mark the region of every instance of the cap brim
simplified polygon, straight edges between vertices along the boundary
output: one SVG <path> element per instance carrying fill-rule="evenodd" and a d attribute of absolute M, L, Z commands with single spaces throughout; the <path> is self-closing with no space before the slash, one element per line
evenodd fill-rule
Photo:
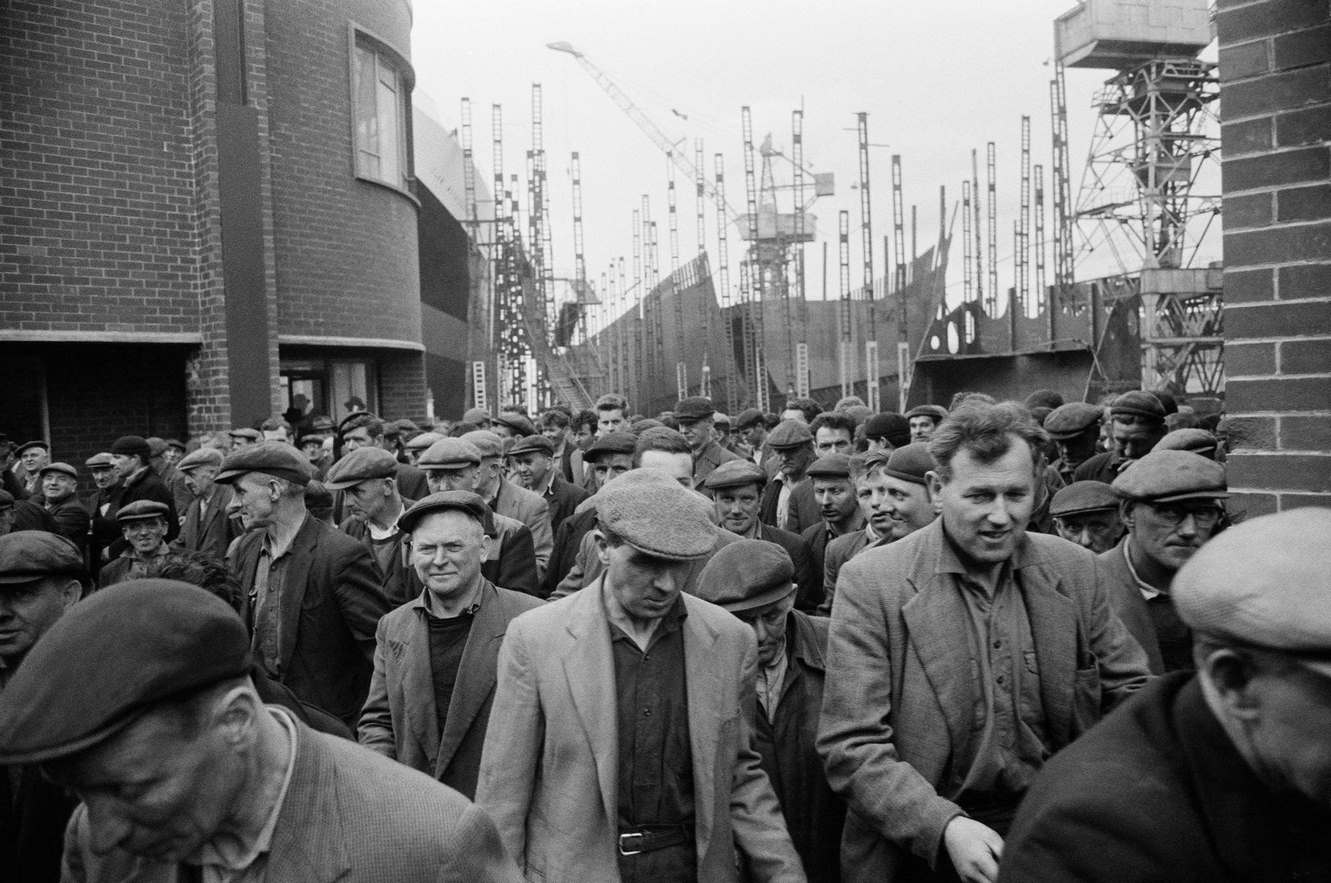
<path fill-rule="evenodd" d="M 1050 517 L 1060 518 L 1097 512 L 1105 512 L 1116 511 L 1120 503 L 1116 501 L 1110 504 L 1095 506 L 1064 510 L 1057 512 L 1050 511 Z"/>
<path fill-rule="evenodd" d="M 794 582 L 783 584 L 778 584 L 763 590 L 757 594 L 745 599 L 719 605 L 729 612 L 736 613 L 743 612 L 768 605 L 787 597 L 796 591 L 798 587 Z"/>
<path fill-rule="evenodd" d="M 652 548 L 624 539 L 624 543 L 650 557 L 669 561 L 684 562 L 700 559 L 710 554 L 715 546 L 715 541 L 709 541 L 706 547 L 695 553 L 671 553 Z"/>
<path fill-rule="evenodd" d="M 62 758 L 81 752 L 109 739 L 141 718 L 152 706 L 141 706 L 122 716 L 115 719 L 92 732 L 62 743 L 24 751 L 8 752 L 0 749 L 0 764 L 17 766 L 41 763 Z"/>
<path fill-rule="evenodd" d="M 1221 491 L 1206 490 L 1204 491 L 1191 491 L 1150 498 L 1144 502 L 1157 503 L 1164 503 L 1198 499 L 1226 499 L 1230 497 L 1229 493 Z"/>

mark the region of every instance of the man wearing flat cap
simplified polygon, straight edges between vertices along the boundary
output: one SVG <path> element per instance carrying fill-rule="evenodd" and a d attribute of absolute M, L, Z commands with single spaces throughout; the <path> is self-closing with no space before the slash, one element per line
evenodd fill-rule
<path fill-rule="evenodd" d="M 170 550 L 166 541 L 168 508 L 165 504 L 150 500 L 138 500 L 121 507 L 116 514 L 126 546 L 125 550 L 100 569 L 97 578 L 98 587 L 102 588 L 132 579 L 140 579 L 152 574 Z"/>
<path fill-rule="evenodd" d="M 704 484 L 713 496 L 714 506 L 719 525 L 739 537 L 773 543 L 785 550 L 793 565 L 798 589 L 795 601 L 797 609 L 810 610 L 817 606 L 821 578 L 814 569 L 810 552 L 800 536 L 761 522 L 759 515 L 762 490 L 768 480 L 761 467 L 748 460 L 735 460 L 723 464 L 712 472 Z"/>
<path fill-rule="evenodd" d="M 1095 455 L 1101 429 L 1101 407 L 1085 402 L 1069 402 L 1056 407 L 1046 416 L 1042 425 L 1056 446 L 1059 457 L 1051 464 L 1066 484 L 1074 482 L 1073 474 L 1078 466 Z"/>
<path fill-rule="evenodd" d="M 813 443 L 813 435 L 807 424 L 799 420 L 789 419 L 778 424 L 768 437 L 768 445 L 775 453 L 778 465 L 777 472 L 764 489 L 760 518 L 763 522 L 797 534 L 820 522 L 819 506 L 814 497 L 812 483 L 807 477 L 807 469 L 817 458 Z"/>
<path fill-rule="evenodd" d="M 40 495 L 41 491 L 40 480 L 40 470 L 50 462 L 50 448 L 47 442 L 40 440 L 33 440 L 20 445 L 15 451 L 21 471 L 18 476 L 22 484 L 22 498 L 25 499 Z"/>
<path fill-rule="evenodd" d="M 311 477 L 308 459 L 291 445 L 267 441 L 228 455 L 214 481 L 233 486 L 235 500 L 248 532 L 236 541 L 229 553 L 228 565 L 240 578 L 242 590 L 242 617 L 251 630 L 253 652 L 267 674 L 293 691 L 301 699 L 330 712 L 353 728 L 368 689 L 378 620 L 390 608 L 380 588 L 381 577 L 367 547 L 314 517 L 307 511 L 305 493 Z"/>
<path fill-rule="evenodd" d="M 490 430 L 477 430 L 461 436 L 462 440 L 471 443 L 480 452 L 481 461 L 477 469 L 474 490 L 495 513 L 522 523 L 531 533 L 536 565 L 536 579 L 539 584 L 549 563 L 553 546 L 553 531 L 551 527 L 548 504 L 537 494 L 517 486 L 503 476 L 503 441 Z"/>
<path fill-rule="evenodd" d="M 832 787 L 850 805 L 841 855 L 847 881 L 994 881 L 1004 836 L 1028 784 L 1047 760 L 1148 680 L 1146 655 L 1112 611 L 1095 556 L 1059 538 L 1027 532 L 1047 436 L 1020 404 L 970 400 L 960 404 L 936 430 L 928 446 L 935 465 L 928 480 L 941 517 L 902 539 L 864 552 L 841 568 L 830 625 L 825 695 L 818 741 Z"/>
<path fill-rule="evenodd" d="M 757 710 L 755 717 L 755 742 L 765 771 L 777 795 L 788 831 L 810 883 L 840 883 L 839 849 L 846 805 L 830 790 L 814 741 L 824 688 L 827 619 L 808 616 L 794 608 L 796 592 L 792 562 L 779 545 L 745 538 L 718 551 L 703 570 L 697 593 L 700 598 L 723 607 L 752 628 L 758 645 Z"/>
<path fill-rule="evenodd" d="M 387 439 L 385 422 L 373 414 L 363 410 L 352 414 L 342 420 L 337 430 L 342 456 L 363 446 L 376 447 L 396 454 L 396 449 Z M 424 472 L 419 468 L 400 462 L 395 472 L 395 479 L 400 492 L 405 499 L 418 500 L 430 493 Z M 337 518 L 342 515 L 340 495 L 335 501 L 334 511 Z"/>
<path fill-rule="evenodd" d="M 1115 480 L 1111 489 L 1119 500 L 1119 516 L 1127 532 L 1119 544 L 1098 556 L 1109 584 L 1111 603 L 1147 654 L 1153 675 L 1192 667 L 1192 637 L 1176 610 L 1171 594 L 1171 584 L 1179 569 L 1211 539 L 1224 519 L 1223 500 L 1229 497 L 1224 466 L 1189 451 L 1153 451 L 1130 465 Z"/>
<path fill-rule="evenodd" d="M 1166 433 L 1165 409 L 1155 394 L 1139 390 L 1124 393 L 1115 398 L 1109 410 L 1110 417 L 1109 436 L 1110 449 L 1089 458 L 1074 470 L 1075 480 L 1098 480 L 1109 484 L 1134 461 L 1149 453 Z"/>
<path fill-rule="evenodd" d="M 552 531 L 557 535 L 561 525 L 589 495 L 587 491 L 565 480 L 556 464 L 554 447 L 548 438 L 540 435 L 530 435 L 516 440 L 508 453 L 515 481 L 523 488 L 537 494 L 547 503 Z"/>
<path fill-rule="evenodd" d="M 231 451 L 237 451 L 264 441 L 262 433 L 252 427 L 236 427 L 227 432 L 231 442 Z"/>
<path fill-rule="evenodd" d="M 748 408 L 738 414 L 733 422 L 733 428 L 738 438 L 750 451 L 747 459 L 762 467 L 769 480 L 777 474 L 778 466 L 774 452 L 768 445 L 768 427 L 764 413 L 756 408 Z"/>
<path fill-rule="evenodd" d="M 392 608 L 406 603 L 418 595 L 418 588 L 409 578 L 410 567 L 406 553 L 406 534 L 398 522 L 413 501 L 404 500 L 395 481 L 397 460 L 389 451 L 368 445 L 351 451 L 333 465 L 323 483 L 329 491 L 343 491 L 344 508 L 347 513 L 339 527 L 345 534 L 362 543 L 371 552 L 382 578 L 380 588 Z"/>
<path fill-rule="evenodd" d="M 242 531 L 239 521 L 228 514 L 234 493 L 229 485 L 215 483 L 215 478 L 221 467 L 224 455 L 216 448 L 204 446 L 183 457 L 176 466 L 193 498 L 186 510 L 180 533 L 174 546 L 183 550 L 203 552 L 219 560 L 224 559 L 229 546 Z"/>
<path fill-rule="evenodd" d="M 927 404 L 914 407 L 907 411 L 905 415 L 909 423 L 911 442 L 926 442 L 930 440 L 934 431 L 938 426 L 948 415 L 947 409 L 941 406 L 932 404 Z"/>
<path fill-rule="evenodd" d="M 485 577 L 495 584 L 533 595 L 539 595 L 540 589 L 532 536 L 526 525 L 516 519 L 493 512 L 486 531 L 494 539 L 487 548 L 483 571 Z M 461 438 L 449 437 L 433 444 L 419 459 L 420 467 L 426 472 L 429 489 L 432 494 L 448 490 L 475 492 L 482 457 L 480 450 L 472 443 Z M 412 568 L 406 573 L 411 583 L 413 597 L 422 590 Z"/>
<path fill-rule="evenodd" d="M 1331 726 L 1331 612 L 1326 602 L 1327 573 L 1331 571 L 1331 509 L 1301 508 L 1249 520 L 1219 535 L 1183 564 L 1172 585 L 1179 616 L 1193 633 L 1195 672 L 1176 672 L 1159 679 L 1130 704 L 1053 759 L 1028 792 L 1002 857 L 1002 881 L 1073 880 L 1102 883 L 1131 880 L 1192 881 L 1331 880 L 1331 755 L 1326 738 Z"/>
<path fill-rule="evenodd" d="M 691 447 L 694 463 L 694 481 L 696 487 L 704 487 L 707 476 L 720 464 L 741 458 L 719 444 L 713 436 L 714 418 L 715 409 L 710 398 L 703 396 L 694 396 L 679 400 L 674 411 L 680 430 Z"/>
<path fill-rule="evenodd" d="M 925 443 L 911 443 L 888 453 L 880 449 L 850 458 L 850 472 L 863 523 L 862 529 L 830 539 L 825 552 L 823 570 L 823 598 L 816 612 L 830 616 L 840 570 L 844 564 L 865 550 L 890 543 L 930 524 L 936 516 L 927 476 L 934 468 Z"/>
<path fill-rule="evenodd" d="M 49 629 L 0 697 L 0 763 L 40 763 L 46 775 L 82 798 L 66 833 L 62 879 L 71 883 L 114 880 L 253 880 L 436 881 L 440 879 L 515 881 L 518 875 L 500 847 L 492 822 L 457 793 L 347 741 L 313 731 L 278 706 L 264 706 L 249 676 L 249 640 L 244 627 L 227 604 L 199 587 L 156 578 L 123 583 L 79 603 Z"/>
<path fill-rule="evenodd" d="M 1058 535 L 1097 554 L 1104 553 L 1118 544 L 1125 531 L 1119 515 L 1120 499 L 1109 485 L 1096 481 L 1085 480 L 1073 483 L 1059 490 L 1051 500 L 1050 511 Z"/>
<path fill-rule="evenodd" d="M 639 469 L 623 475 L 597 493 L 598 545 L 605 570 L 588 588 L 513 619 L 499 654 L 498 682 L 476 800 L 495 820 L 504 843 L 529 878 L 550 881 L 736 881 L 738 849 L 748 858 L 755 880 L 804 880 L 752 738 L 757 647 L 752 631 L 717 607 L 681 591 L 690 564 L 712 553 L 716 541 L 707 501 L 661 470 Z"/>
<path fill-rule="evenodd" d="M 121 479 L 116 466 L 116 458 L 109 452 L 100 452 L 85 460 L 85 465 L 91 475 L 95 491 L 87 500 L 86 505 L 91 523 L 87 551 L 90 574 L 95 574 L 109 559 L 106 553 L 109 546 L 122 536 L 114 517 L 122 487 Z"/>
<path fill-rule="evenodd" d="M 1186 427 L 1167 432 L 1152 450 L 1183 450 L 1198 454 L 1208 459 L 1221 461 L 1218 438 L 1208 430 L 1197 427 Z"/>
<path fill-rule="evenodd" d="M 882 450 L 890 454 L 895 449 L 911 443 L 909 421 L 901 414 L 890 412 L 873 414 L 863 424 L 864 436 L 868 446 L 867 451 Z"/>
<path fill-rule="evenodd" d="M 38 473 L 44 509 L 50 517 L 55 532 L 69 539 L 82 550 L 86 549 L 90 524 L 90 519 L 87 511 L 77 497 L 78 472 L 76 468 L 68 463 L 55 462 L 44 465 Z"/>
<path fill-rule="evenodd" d="M 474 795 L 495 685 L 496 658 L 510 619 L 542 603 L 530 595 L 495 586 L 480 571 L 490 539 L 484 532 L 489 513 L 480 497 L 468 491 L 446 491 L 426 496 L 401 517 L 398 525 L 409 537 L 410 564 L 424 590 L 415 598 L 386 615 L 378 624 L 373 678 L 357 729 L 360 743 L 443 782 L 470 798 Z"/>
<path fill-rule="evenodd" d="M 69 540 L 45 531 L 25 531 L 0 535 L 0 695 L 39 638 L 80 598 L 85 568 L 82 554 Z M 8 766 L 0 762 L 0 869 L 26 883 L 54 883 L 60 879 L 60 859 L 65 825 L 77 801 L 63 789 L 48 782 L 34 766 Z"/>
<path fill-rule="evenodd" d="M 168 507 L 166 542 L 172 542 L 179 532 L 180 525 L 172 494 L 149 465 L 151 450 L 144 437 L 131 435 L 118 438 L 112 445 L 110 451 L 121 479 L 120 490 L 115 499 L 116 511 L 136 501 L 151 501 L 164 504 Z M 108 561 L 127 549 L 127 542 L 122 538 L 112 542 L 107 550 Z M 114 517 L 115 512 L 108 512 L 109 517 Z"/>
<path fill-rule="evenodd" d="M 810 483 L 816 503 L 819 507 L 819 520 L 802 531 L 801 537 L 809 550 L 815 574 L 826 574 L 826 558 L 828 546 L 837 538 L 860 531 L 864 524 L 851 476 L 850 457 L 840 453 L 830 453 L 818 458 L 808 469 L 806 481 Z M 824 602 L 825 584 L 820 582 L 815 593 L 815 609 Z"/>
<path fill-rule="evenodd" d="M 543 596 L 549 598 L 577 565 L 579 553 L 583 550 L 585 537 L 595 526 L 596 515 L 594 505 L 584 499 L 560 527 L 555 536 L 551 560 L 542 587 Z M 585 453 L 584 459 L 590 481 L 588 487 L 593 495 L 604 485 L 634 468 L 634 462 L 637 439 L 632 433 L 610 432 L 594 438 Z"/>

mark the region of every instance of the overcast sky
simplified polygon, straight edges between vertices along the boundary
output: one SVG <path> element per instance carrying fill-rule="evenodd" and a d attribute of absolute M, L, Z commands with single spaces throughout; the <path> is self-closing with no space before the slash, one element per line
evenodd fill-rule
<path fill-rule="evenodd" d="M 586 262 L 593 285 L 613 258 L 631 259 L 631 214 L 646 193 L 659 226 L 662 274 L 668 269 L 665 157 L 573 57 L 546 49 L 547 42 L 568 40 L 611 77 L 648 116 L 693 157 L 693 139 L 703 138 L 709 181 L 714 152 L 725 153 L 727 201 L 743 210 L 744 186 L 740 107 L 752 107 L 755 143 L 770 131 L 776 148 L 789 152 L 791 111 L 803 105 L 805 158 L 816 170 L 835 172 L 837 195 L 814 203 L 821 236 L 830 240 L 829 294 L 836 297 L 836 212 L 850 211 L 852 281 L 861 282 L 855 113 L 866 111 L 871 143 L 870 159 L 875 275 L 882 275 L 881 237 L 891 234 L 890 155 L 902 155 L 905 202 L 919 204 L 919 250 L 933 243 L 938 227 L 938 186 L 946 184 L 949 217 L 961 198 L 961 181 L 970 175 L 970 150 L 980 150 L 982 187 L 985 141 L 997 142 L 999 282 L 1011 284 L 1012 224 L 1018 204 L 1020 116 L 1032 117 L 1032 162 L 1045 166 L 1047 198 L 1052 198 L 1049 97 L 1053 19 L 1073 6 L 1071 0 L 960 0 L 797 3 L 786 0 L 674 0 L 670 2 L 509 0 L 469 4 L 421 0 L 414 3 L 413 55 L 418 91 L 431 97 L 445 126 L 457 126 L 461 97 L 471 98 L 479 171 L 490 180 L 490 104 L 503 104 L 506 172 L 522 172 L 531 137 L 531 83 L 542 83 L 556 274 L 573 275 L 570 151 L 581 153 Z M 1067 83 L 1074 198 L 1095 119 L 1089 103 L 1111 71 L 1068 70 Z M 678 180 L 680 253 L 687 258 L 696 250 L 694 183 Z M 809 297 L 819 297 L 822 246 L 815 244 L 806 251 Z M 715 260 L 716 210 L 707 205 L 706 240 Z M 950 299 L 960 294 L 960 270 L 949 276 Z M 732 265 L 741 248 L 734 228 L 729 233 Z M 789 181 L 790 167 L 778 161 L 778 182 Z M 956 246 L 951 264 L 959 268 L 962 251 Z"/>

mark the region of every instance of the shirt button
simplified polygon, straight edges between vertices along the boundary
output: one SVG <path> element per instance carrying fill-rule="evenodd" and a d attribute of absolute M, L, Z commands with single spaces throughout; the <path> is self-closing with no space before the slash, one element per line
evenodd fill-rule
<path fill-rule="evenodd" d="M 645 717 L 649 717 L 653 714 L 651 708 L 645 708 L 643 712 Z"/>
<path fill-rule="evenodd" d="M 1005 683 L 1005 676 L 1000 674 L 996 679 L 997 683 L 1001 685 Z"/>
<path fill-rule="evenodd" d="M 995 640 L 993 643 L 993 647 L 996 649 L 1001 649 L 1002 645 L 1002 640 Z"/>

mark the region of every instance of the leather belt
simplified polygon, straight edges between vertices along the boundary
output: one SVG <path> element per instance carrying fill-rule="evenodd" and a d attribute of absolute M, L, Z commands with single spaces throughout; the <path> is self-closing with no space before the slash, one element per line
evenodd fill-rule
<path fill-rule="evenodd" d="M 632 831 L 621 831 L 617 842 L 620 855 L 630 856 L 659 850 L 674 846 L 688 844 L 693 836 L 686 825 L 673 825 L 648 826 Z"/>

